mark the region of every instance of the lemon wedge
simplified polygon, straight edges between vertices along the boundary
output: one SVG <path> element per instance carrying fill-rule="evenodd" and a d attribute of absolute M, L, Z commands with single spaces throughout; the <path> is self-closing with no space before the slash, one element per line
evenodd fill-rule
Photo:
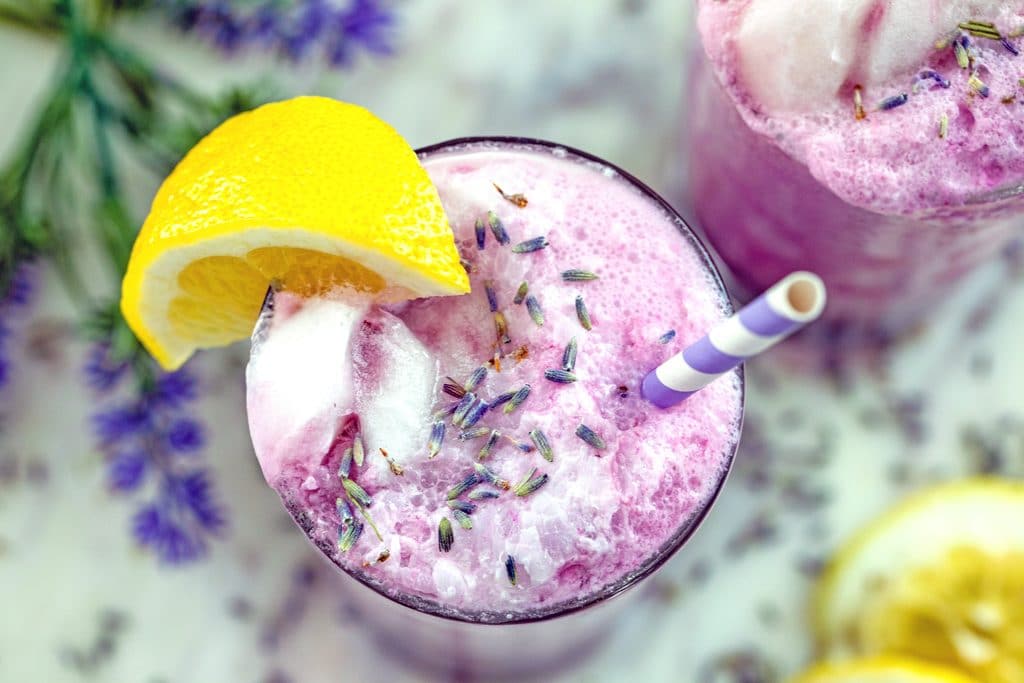
<path fill-rule="evenodd" d="M 913 497 L 864 529 L 840 552 L 819 583 L 814 602 L 815 627 L 825 653 L 831 658 L 885 654 L 915 657 L 958 669 L 983 683 L 1021 683 L 1024 679 L 1024 523 L 1024 483 L 990 479 L 975 479 L 937 487 Z"/>
<path fill-rule="evenodd" d="M 879 657 L 849 662 L 820 664 L 794 679 L 789 683 L 977 683 L 971 679 L 956 671 L 919 661 L 892 657 Z"/>
<path fill-rule="evenodd" d="M 121 310 L 134 333 L 165 369 L 177 368 L 198 348 L 223 345 L 249 336 L 269 285 L 306 296 L 345 286 L 382 301 L 466 293 L 470 286 L 437 192 L 411 147 L 390 126 L 361 107 L 326 98 L 302 97 L 267 105 L 229 119 L 200 141 L 162 184 L 135 243 L 122 286 Z"/>

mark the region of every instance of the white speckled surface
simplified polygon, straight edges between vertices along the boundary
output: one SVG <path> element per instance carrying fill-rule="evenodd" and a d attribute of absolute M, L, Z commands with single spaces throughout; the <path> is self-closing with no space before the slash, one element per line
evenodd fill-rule
<path fill-rule="evenodd" d="M 48 279 L 45 297 L 16 337 L 16 376 L 0 410 L 0 680 L 185 682 L 419 680 L 375 653 L 324 578 L 325 567 L 292 524 L 259 473 L 247 436 L 242 381 L 244 349 L 204 354 L 205 416 L 212 436 L 208 452 L 233 522 L 229 535 L 203 564 L 183 570 L 161 570 L 128 543 L 129 506 L 113 501 L 104 488 L 100 459 L 87 436 L 89 400 L 78 375 L 84 348 L 66 333 L 67 302 L 54 281 Z M 785 377 L 771 356 L 750 367 L 747 432 L 733 475 L 712 515 L 684 551 L 647 586 L 650 599 L 624 622 L 609 647 L 566 681 L 731 681 L 706 677 L 708 663 L 753 647 L 785 674 L 798 668 L 811 652 L 803 621 L 809 569 L 853 529 L 915 486 L 979 469 L 983 456 L 1017 477 L 1024 473 L 1024 415 L 1018 395 L 1024 363 L 1014 343 L 1024 311 L 1024 278 L 1012 255 L 973 277 L 968 288 L 937 315 L 941 321 L 870 372 L 843 380 Z M 399 57 L 363 65 L 353 74 L 325 75 L 308 69 L 290 78 L 291 85 L 364 103 L 395 124 L 416 145 L 468 134 L 522 134 L 554 139 L 607 157 L 672 197 L 680 176 L 676 143 L 690 3 L 595 0 L 574 14 L 569 3 L 525 2 L 516 4 L 412 1 L 399 5 L 404 19 Z M 0 155 L 26 121 L 57 54 L 46 43 L 4 30 L 0 35 Z M 227 65 L 177 38 L 143 26 L 136 39 L 167 48 L 164 54 L 206 86 L 266 67 L 265 61 Z"/>

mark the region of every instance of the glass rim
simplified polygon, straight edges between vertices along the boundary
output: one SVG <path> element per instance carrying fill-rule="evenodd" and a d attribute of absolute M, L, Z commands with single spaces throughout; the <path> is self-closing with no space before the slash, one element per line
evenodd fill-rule
<path fill-rule="evenodd" d="M 555 603 L 536 613 L 513 614 L 512 618 L 501 620 L 473 619 L 473 613 L 453 614 L 446 610 L 443 602 L 406 593 L 388 594 L 364 573 L 351 571 L 337 563 L 317 547 L 316 551 L 334 567 L 366 588 L 391 602 L 419 613 L 452 622 L 484 626 L 497 626 L 543 622 L 567 616 L 601 604 L 626 592 L 655 573 L 681 549 L 702 524 L 719 497 L 730 475 L 741 438 L 745 413 L 746 391 L 744 370 L 742 364 L 735 371 L 739 383 L 740 397 L 736 440 L 732 445 L 722 474 L 705 506 L 686 525 L 681 527 L 626 578 L 609 584 L 581 598 Z M 566 145 L 541 139 L 517 136 L 472 136 L 455 138 L 418 148 L 415 152 L 420 161 L 432 154 L 453 149 L 497 144 L 564 152 L 610 169 L 665 212 L 701 258 L 714 284 L 724 294 L 725 315 L 733 315 L 735 310 L 724 281 L 707 248 L 687 221 L 663 198 L 645 183 L 616 165 L 594 155 Z"/>

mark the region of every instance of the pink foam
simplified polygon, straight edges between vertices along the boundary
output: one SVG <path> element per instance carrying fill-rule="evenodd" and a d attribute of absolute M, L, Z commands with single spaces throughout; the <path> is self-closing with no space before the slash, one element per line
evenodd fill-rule
<path fill-rule="evenodd" d="M 316 544 L 335 562 L 396 596 L 409 595 L 441 603 L 448 612 L 499 619 L 582 599 L 639 571 L 673 536 L 693 523 L 720 486 L 737 438 L 741 391 L 735 374 L 715 383 L 680 406 L 660 412 L 641 400 L 637 385 L 647 371 L 699 337 L 724 316 L 726 304 L 702 257 L 663 209 L 606 168 L 549 150 L 478 147 L 429 157 L 424 163 L 440 192 L 463 256 L 472 263 L 471 295 L 419 300 L 371 314 L 354 330 L 352 342 L 353 398 L 331 409 L 339 422 L 355 418 L 370 428 L 363 407 L 373 403 L 380 372 L 386 372 L 389 334 L 378 334 L 376 319 L 394 315 L 437 363 L 437 382 L 430 399 L 437 409 L 452 400 L 439 391 L 446 374 L 462 381 L 493 356 L 494 325 L 482 283 L 492 279 L 512 337 L 499 373 L 491 369 L 477 393 L 487 400 L 530 382 L 533 391 L 520 409 L 508 415 L 496 409 L 480 422 L 527 444 L 531 428 L 543 429 L 555 452 L 553 464 L 502 441 L 486 464 L 513 484 L 535 467 L 551 479 L 535 494 L 479 501 L 471 532 L 455 526 L 455 542 L 449 554 L 437 549 L 437 524 L 447 514 L 446 493 L 470 471 L 484 440 L 460 441 L 451 423 L 440 455 L 427 460 L 428 417 L 417 428 L 416 448 L 393 449 L 385 436 L 370 446 L 366 464 L 351 475 L 374 497 L 371 513 L 385 540 L 380 543 L 369 528 L 349 554 L 336 551 L 339 449 L 294 452 L 270 482 Z M 514 243 L 547 234 L 551 245 L 536 253 L 518 254 L 498 245 L 488 229 L 486 250 L 477 250 L 473 223 L 493 208 L 501 215 Z M 573 335 L 579 342 L 576 384 L 556 384 L 542 378 L 545 369 L 560 367 L 563 349 Z M 541 328 L 511 299 L 523 279 L 540 301 L 546 320 Z M 608 449 L 598 452 L 573 433 L 582 421 L 606 440 Z M 583 268 L 601 275 L 593 282 L 565 283 L 558 274 L 569 268 Z M 580 327 L 573 302 L 582 293 L 594 323 L 591 333 Z M 530 198 L 524 210 L 499 198 L 491 182 Z M 273 398 L 249 403 L 251 423 L 276 410 Z M 512 587 L 505 577 L 505 556 L 516 556 L 520 581 Z M 377 446 L 405 467 L 403 476 L 393 475 Z M 656 341 L 669 328 L 678 333 L 668 346 Z M 270 339 L 289 318 L 279 315 L 270 330 Z M 385 547 L 392 557 L 367 567 Z M 518 363 L 511 354 L 522 346 L 529 354 Z M 341 359 L 323 358 L 325 367 Z"/>

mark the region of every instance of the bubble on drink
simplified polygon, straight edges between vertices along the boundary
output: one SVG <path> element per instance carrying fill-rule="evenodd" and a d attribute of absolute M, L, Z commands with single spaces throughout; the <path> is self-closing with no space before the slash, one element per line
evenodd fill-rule
<path fill-rule="evenodd" d="M 494 622 L 552 613 L 587 601 L 658 563 L 699 521 L 720 487 L 734 452 L 742 407 L 742 381 L 735 371 L 675 408 L 655 411 L 639 394 L 643 375 L 727 317 L 732 310 L 704 252 L 667 209 L 609 168 L 565 151 L 529 145 L 475 143 L 427 156 L 424 163 L 441 196 L 473 285 L 471 294 L 378 306 L 343 291 L 308 300 L 280 291 L 268 299 L 258 324 L 247 374 L 249 427 L 264 475 L 304 531 L 328 558 L 352 575 L 394 598 L 423 600 L 440 613 Z M 500 224 L 508 240 L 489 239 L 479 248 L 477 223 Z M 546 374 L 563 373 L 570 342 L 574 382 L 548 381 Z M 529 200 L 523 208 L 497 194 L 494 184 Z M 582 326 L 575 302 L 584 295 L 592 326 Z M 358 442 L 366 453 L 362 466 L 343 456 Z M 531 308 L 517 295 L 524 281 L 536 303 Z M 512 248 L 544 234 L 544 248 Z M 349 501 L 352 522 L 339 514 L 338 497 Z M 367 522 L 354 544 L 352 524 Z M 515 580 L 509 580 L 508 558 L 514 558 Z M 586 278 L 564 278 L 568 271 L 588 273 Z M 676 338 L 664 344 L 664 330 L 672 328 Z"/>

